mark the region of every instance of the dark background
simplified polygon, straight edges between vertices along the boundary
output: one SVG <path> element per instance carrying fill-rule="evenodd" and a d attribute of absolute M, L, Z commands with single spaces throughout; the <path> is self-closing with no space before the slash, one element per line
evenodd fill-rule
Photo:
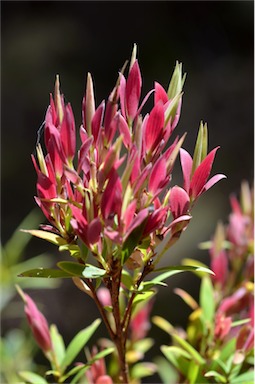
<path fill-rule="evenodd" d="M 189 132 L 183 147 L 192 152 L 200 120 L 207 121 L 209 129 L 209 147 L 222 146 L 216 157 L 213 173 L 222 172 L 228 176 L 205 195 L 194 210 L 191 225 L 170 254 L 165 256 L 164 264 L 178 263 L 181 257 L 193 257 L 208 263 L 207 252 L 197 250 L 198 243 L 210 239 L 218 220 L 226 222 L 229 211 L 229 193 L 238 193 L 241 181 L 246 178 L 250 183 L 253 178 L 253 78 L 254 54 L 253 23 L 254 7 L 252 1 L 193 1 L 115 2 L 57 1 L 53 2 L 21 1 L 1 1 L 2 38 L 1 161 L 1 236 L 4 244 L 23 218 L 35 207 L 34 196 L 36 179 L 30 156 L 34 149 L 37 130 L 43 121 L 49 98 L 49 93 L 53 91 L 55 75 L 60 74 L 61 87 L 67 101 L 71 102 L 76 118 L 77 128 L 81 122 L 80 108 L 84 90 L 87 71 L 91 71 L 94 81 L 97 104 L 107 98 L 115 83 L 118 72 L 125 60 L 130 58 L 133 42 L 138 44 L 138 57 L 143 79 L 143 96 L 153 87 L 154 79 L 167 88 L 176 60 L 182 62 L 184 70 L 187 74 L 181 119 L 174 134 Z M 50 322 L 56 322 L 68 340 L 77 331 L 91 322 L 97 314 L 89 298 L 85 297 L 68 282 L 64 282 L 61 288 L 52 291 L 46 298 L 42 292 L 34 295 L 45 303 L 44 311 Z M 171 292 L 176 285 L 197 294 L 198 280 L 190 274 L 184 274 L 169 281 L 169 289 L 163 288 L 152 313 L 162 315 L 175 324 L 185 324 L 188 309 Z M 30 257 L 41 247 L 40 251 L 49 250 L 56 261 L 61 260 L 57 250 L 38 240 L 33 242 L 25 257 Z M 166 342 L 161 334 L 157 338 L 159 344 Z M 157 331 L 153 327 L 152 336 Z"/>

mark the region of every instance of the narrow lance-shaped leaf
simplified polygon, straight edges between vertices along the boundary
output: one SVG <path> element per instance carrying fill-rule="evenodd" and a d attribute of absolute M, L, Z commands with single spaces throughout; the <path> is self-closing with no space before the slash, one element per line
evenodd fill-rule
<path fill-rule="evenodd" d="M 60 261 L 62 262 L 58 262 L 57 265 L 60 269 L 70 274 L 70 275 L 79 276 L 81 277 L 83 272 L 86 267 L 84 264 L 76 263 L 78 262 Z"/>
<path fill-rule="evenodd" d="M 215 313 L 215 303 L 213 286 L 210 278 L 206 276 L 202 279 L 200 290 L 200 305 L 202 309 L 203 317 L 206 324 L 211 324 L 215 323 L 213 321 Z"/>
<path fill-rule="evenodd" d="M 50 242 L 58 246 L 66 244 L 66 240 L 60 236 L 54 233 L 41 230 L 31 230 L 21 229 L 22 232 L 28 233 L 32 235 L 40 238 Z"/>
<path fill-rule="evenodd" d="M 182 91 L 183 83 L 184 85 L 185 75 L 182 78 L 182 63 L 179 63 L 177 60 L 176 64 L 172 77 L 170 81 L 167 93 L 170 100 L 171 99 L 172 99 L 178 94 Z"/>
<path fill-rule="evenodd" d="M 40 384 L 48 384 L 48 382 L 42 377 L 37 374 L 34 373 L 29 371 L 21 371 L 20 373 L 19 371 L 19 376 L 28 383 L 35 384 L 33 383 Z"/>
<path fill-rule="evenodd" d="M 192 176 L 197 168 L 201 163 L 207 155 L 208 136 L 207 131 L 207 124 L 203 124 L 203 122 L 201 122 L 194 151 L 193 159 L 193 163 L 191 175 Z"/>
<path fill-rule="evenodd" d="M 70 365 L 75 358 L 91 337 L 94 333 L 100 324 L 102 320 L 98 319 L 97 318 L 91 325 L 84 329 L 79 332 L 73 339 L 68 346 L 66 350 L 66 353 L 64 358 L 62 361 L 60 368 L 61 372 L 64 372 L 65 368 Z"/>
<path fill-rule="evenodd" d="M 60 365 L 65 355 L 65 345 L 62 336 L 59 332 L 56 326 L 57 325 L 52 324 L 50 327 L 50 333 L 53 346 L 54 356 L 56 361 L 55 362 L 58 366 Z M 54 367 L 55 369 L 58 367 Z"/>
<path fill-rule="evenodd" d="M 43 268 L 36 268 L 34 269 L 28 270 L 23 272 L 18 275 L 18 277 L 24 277 L 43 278 L 70 278 L 74 276 L 65 271 L 59 269 Z"/>
<path fill-rule="evenodd" d="M 176 342 L 181 345 L 181 347 L 185 349 L 191 356 L 195 361 L 198 364 L 204 364 L 205 362 L 204 358 L 200 355 L 198 351 L 193 348 L 187 341 L 183 339 L 178 335 L 174 333 L 171 335 Z"/>

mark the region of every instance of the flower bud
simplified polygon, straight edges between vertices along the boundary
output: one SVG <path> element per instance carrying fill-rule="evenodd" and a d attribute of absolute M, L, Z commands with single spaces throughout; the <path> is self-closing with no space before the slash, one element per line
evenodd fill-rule
<path fill-rule="evenodd" d="M 48 323 L 46 319 L 42 313 L 38 309 L 35 303 L 30 296 L 24 293 L 21 288 L 17 287 L 18 291 L 22 298 L 25 303 L 25 313 L 30 327 L 32 331 L 34 337 L 36 341 L 39 346 L 45 353 L 52 349 L 52 345 L 50 333 Z"/>

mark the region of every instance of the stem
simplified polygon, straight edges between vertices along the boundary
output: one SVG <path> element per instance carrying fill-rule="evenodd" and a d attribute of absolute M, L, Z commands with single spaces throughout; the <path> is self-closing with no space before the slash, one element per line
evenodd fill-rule
<path fill-rule="evenodd" d="M 120 367 L 120 373 L 119 377 L 120 383 L 129 383 L 128 376 L 128 367 L 126 361 L 126 342 L 125 333 L 122 326 L 120 308 L 119 298 L 121 278 L 122 268 L 119 260 L 113 260 L 112 267 L 112 276 L 111 280 L 110 289 L 113 311 L 113 315 L 115 322 L 116 331 L 115 336 L 113 341 L 117 349 Z"/>
<path fill-rule="evenodd" d="M 125 343 L 126 341 L 128 336 L 129 324 L 131 319 L 132 311 L 132 305 L 137 293 L 138 292 L 133 292 L 129 300 L 124 316 L 122 323 L 122 326 L 124 335 Z M 154 265 L 152 263 L 152 259 L 150 259 L 145 266 L 141 275 L 136 284 L 136 289 L 138 289 L 140 285 L 146 276 L 154 269 Z"/>
<path fill-rule="evenodd" d="M 101 316 L 105 324 L 109 334 L 112 340 L 114 341 L 115 335 L 108 320 L 107 316 L 103 307 L 96 293 L 96 291 L 90 279 L 86 279 L 86 283 L 90 289 L 93 295 L 94 300 L 97 306 Z"/>

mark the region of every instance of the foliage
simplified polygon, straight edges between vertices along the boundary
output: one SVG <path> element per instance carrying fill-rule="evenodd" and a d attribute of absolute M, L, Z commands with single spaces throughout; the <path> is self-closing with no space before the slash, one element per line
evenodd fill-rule
<path fill-rule="evenodd" d="M 254 279 L 253 258 L 254 237 L 253 218 L 254 211 L 253 194 L 247 183 L 242 182 L 240 202 L 233 195 L 231 199 L 232 211 L 229 218 L 229 223 L 226 227 L 219 223 L 212 241 L 200 245 L 205 249 L 209 247 L 211 259 L 211 267 L 216 275 L 202 275 L 201 280 L 199 302 L 195 301 L 188 293 L 180 289 L 176 289 L 176 292 L 192 310 L 186 330 L 181 331 L 184 338 L 180 336 L 180 332 L 165 320 L 159 317 L 154 317 L 153 322 L 171 336 L 172 342 L 170 346 L 165 345 L 161 347 L 162 352 L 166 358 L 176 370 L 177 380 L 190 383 L 254 383 L 254 306 L 253 283 Z"/>
<path fill-rule="evenodd" d="M 44 151 L 40 142 L 32 159 L 37 175 L 37 192 L 36 201 L 49 223 L 37 229 L 26 229 L 22 231 L 58 246 L 59 252 L 68 251 L 72 261 L 60 260 L 53 268 L 41 263 L 30 268 L 20 269 L 19 276 L 48 282 L 63 278 L 71 279 L 76 287 L 93 299 L 111 339 L 102 338 L 92 349 L 85 346 L 102 321 L 97 320 L 76 335 L 67 347 L 56 326 L 50 325 L 30 296 L 17 286 L 18 291 L 25 304 L 25 313 L 34 338 L 50 364 L 50 369 L 43 373 L 27 370 L 20 371 L 19 376 L 26 382 L 46 383 L 52 379 L 56 382 L 109 384 L 116 383 L 139 383 L 143 377 L 152 375 L 157 369 L 157 364 L 144 361 L 144 356 L 153 345 L 153 340 L 147 336 L 150 326 L 150 313 L 159 287 L 167 285 L 165 280 L 174 275 L 190 271 L 201 277 L 200 299 L 198 303 L 187 293 L 179 289 L 178 293 L 193 310 L 185 338 L 167 321 L 157 316 L 153 321 L 171 336 L 172 345 L 162 346 L 161 350 L 177 371 L 173 376 L 190 383 L 205 382 L 212 379 L 221 382 L 243 377 L 246 364 L 250 364 L 250 343 L 237 352 L 237 347 L 250 331 L 250 319 L 248 314 L 237 323 L 224 311 L 220 311 L 223 298 L 232 300 L 229 289 L 223 292 L 223 280 L 218 278 L 218 267 L 226 266 L 224 272 L 227 277 L 226 258 L 222 252 L 231 239 L 215 240 L 217 252 L 211 269 L 192 260 L 187 261 L 181 265 L 168 265 L 163 268 L 158 267 L 160 260 L 179 239 L 191 221 L 191 212 L 199 197 L 225 176 L 220 173 L 210 178 L 211 170 L 219 146 L 208 152 L 208 136 L 207 125 L 201 122 L 192 157 L 183 147 L 185 136 L 172 139 L 173 133 L 179 122 L 185 77 L 182 73 L 182 64 L 177 62 L 166 91 L 157 81 L 141 102 L 142 77 L 136 56 L 137 49 L 135 44 L 132 54 L 127 77 L 123 76 L 128 63 L 121 69 L 116 84 L 107 100 L 96 106 L 92 76 L 88 74 L 85 95 L 82 104 L 82 124 L 80 130 L 80 144 L 77 150 L 75 123 L 71 105 L 65 104 L 57 75 L 54 96 L 51 95 L 44 126 Z M 183 186 L 171 185 L 172 172 L 179 153 L 183 177 Z M 233 277 L 233 287 L 242 297 L 251 292 L 250 280 L 243 286 L 240 294 L 237 278 Z M 239 329 L 237 344 L 225 341 L 227 325 L 228 330 Z M 154 98 L 152 110 L 143 117 L 142 110 L 152 93 Z M 156 361 L 172 374 L 173 368 L 161 357 Z M 78 354 L 84 350 L 87 363 L 76 361 Z M 234 201 L 236 212 L 242 215 L 240 206 Z M 108 365 L 104 364 L 107 355 Z"/>

